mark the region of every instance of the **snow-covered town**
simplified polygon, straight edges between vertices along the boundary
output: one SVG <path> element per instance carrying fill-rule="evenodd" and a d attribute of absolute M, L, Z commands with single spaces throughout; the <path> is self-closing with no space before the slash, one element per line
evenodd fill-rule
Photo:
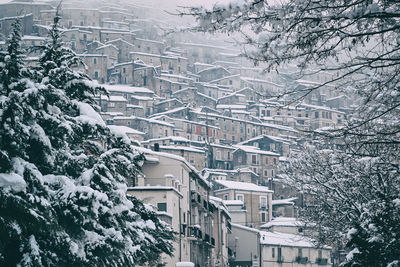
<path fill-rule="evenodd" d="M 399 90 L 398 63 L 400 4 L 381 1 L 343 1 L 350 6 L 343 11 L 342 1 L 315 1 L 317 16 L 312 8 L 292 0 L 281 3 L 253 0 L 219 1 L 63 0 L 0 0 L 0 266 L 100 266 L 233 267 L 400 266 Z M 323 29 L 336 30 L 325 13 L 329 8 L 343 15 L 342 21 L 354 19 L 360 28 L 354 33 L 344 25 L 338 26 L 338 34 L 323 40 Z M 395 14 L 377 36 L 356 18 L 360 14 L 371 14 L 368 19 L 378 19 L 383 12 Z M 297 29 L 303 15 L 289 8 L 293 4 L 322 23 Z M 388 31 L 397 44 L 369 43 L 370 39 L 383 40 Z M 358 37 L 364 32 L 368 39 L 345 39 Z M 360 53 L 358 45 L 369 51 Z"/>

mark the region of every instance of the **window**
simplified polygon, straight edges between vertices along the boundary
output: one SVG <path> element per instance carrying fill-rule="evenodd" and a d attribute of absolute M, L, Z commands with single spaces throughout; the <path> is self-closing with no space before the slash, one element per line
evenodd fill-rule
<path fill-rule="evenodd" d="M 217 160 L 221 160 L 222 159 L 221 156 L 221 151 L 217 151 L 216 158 Z"/>
<path fill-rule="evenodd" d="M 315 118 L 319 118 L 319 112 L 315 112 Z"/>
<path fill-rule="evenodd" d="M 252 157 L 252 164 L 257 164 L 257 155 L 251 155 Z"/>
<path fill-rule="evenodd" d="M 302 248 L 298 248 L 298 257 L 302 257 Z"/>
<path fill-rule="evenodd" d="M 242 194 L 237 194 L 236 196 L 236 200 L 244 201 L 244 195 Z"/>
<path fill-rule="evenodd" d="M 157 203 L 157 207 L 158 211 L 162 211 L 167 212 L 167 203 Z"/>
<path fill-rule="evenodd" d="M 126 68 L 123 68 L 123 73 L 126 73 Z"/>
<path fill-rule="evenodd" d="M 264 222 L 262 223 L 266 222 L 266 214 L 267 213 L 263 212 L 261 214 L 261 222 Z"/>
<path fill-rule="evenodd" d="M 278 250 L 278 260 L 282 260 L 282 248 L 279 247 Z"/>
<path fill-rule="evenodd" d="M 96 80 L 99 76 L 99 74 L 96 70 L 94 73 L 94 77 Z"/>
<path fill-rule="evenodd" d="M 232 85 L 233 81 L 232 83 L 232 80 L 229 80 L 229 85 Z"/>
<path fill-rule="evenodd" d="M 95 64 L 97 64 L 97 59 L 95 57 L 93 60 L 94 65 Z"/>
<path fill-rule="evenodd" d="M 267 206 L 267 198 L 265 197 L 260 197 L 260 208 L 266 208 Z"/>
<path fill-rule="evenodd" d="M 275 248 L 272 248 L 272 258 L 275 258 Z"/>
<path fill-rule="evenodd" d="M 322 256 L 322 250 L 318 250 L 318 258 L 320 258 L 321 260 Z"/>
<path fill-rule="evenodd" d="M 268 164 L 268 158 L 265 158 L 265 163 Z"/>
<path fill-rule="evenodd" d="M 268 170 L 264 170 L 264 177 L 268 177 Z"/>
<path fill-rule="evenodd" d="M 227 152 L 227 159 L 230 160 L 231 158 L 231 153 L 229 152 Z"/>
<path fill-rule="evenodd" d="M 228 200 L 228 194 L 225 194 L 223 197 L 224 200 Z"/>

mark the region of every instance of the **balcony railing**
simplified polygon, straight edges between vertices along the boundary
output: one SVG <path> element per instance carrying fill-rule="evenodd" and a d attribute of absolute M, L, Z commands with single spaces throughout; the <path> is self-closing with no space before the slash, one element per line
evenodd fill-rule
<path fill-rule="evenodd" d="M 296 262 L 302 264 L 306 264 L 308 262 L 308 258 L 306 257 L 302 257 L 298 256 L 297 258 L 296 256 Z"/>
<path fill-rule="evenodd" d="M 317 258 L 316 263 L 319 265 L 327 265 L 328 263 L 328 259 L 326 258 Z"/>

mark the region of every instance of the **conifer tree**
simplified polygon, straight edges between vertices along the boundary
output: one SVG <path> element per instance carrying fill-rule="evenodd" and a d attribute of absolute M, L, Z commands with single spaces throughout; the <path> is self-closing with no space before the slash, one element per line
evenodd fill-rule
<path fill-rule="evenodd" d="M 21 23 L 19 19 L 16 19 L 12 25 L 12 31 L 7 40 L 8 45 L 7 47 L 7 51 L 0 52 L 0 82 L 1 80 L 0 89 L 2 91 L 8 95 L 13 88 L 15 89 L 18 87 L 18 83 L 23 76 L 23 55 L 22 51 L 20 47 L 21 37 L 20 30 L 21 32 Z"/>
<path fill-rule="evenodd" d="M 126 180 L 135 178 L 139 170 L 142 157 L 135 149 L 126 135 L 110 131 L 93 107 L 93 97 L 99 88 L 84 75 L 73 70 L 73 62 L 77 58 L 73 51 L 63 48 L 59 38 L 54 32 L 57 27 L 58 19 L 56 18 L 47 44 L 40 60 L 41 64 L 33 78 L 18 76 L 14 78 L 16 82 L 23 81 L 23 87 L 16 90 L 11 85 L 8 92 L 2 89 L 0 100 L 0 266 L 132 266 L 143 263 L 155 264 L 159 259 L 161 252 L 171 254 L 173 233 L 169 226 L 159 220 L 151 209 L 133 197 L 126 197 L 127 186 Z M 9 41 L 8 46 L 17 45 L 6 51 L 18 51 L 19 43 Z M 17 68 L 15 73 L 21 73 L 24 68 L 22 64 L 16 64 Z M 13 56 L 7 54 L 4 58 Z"/>

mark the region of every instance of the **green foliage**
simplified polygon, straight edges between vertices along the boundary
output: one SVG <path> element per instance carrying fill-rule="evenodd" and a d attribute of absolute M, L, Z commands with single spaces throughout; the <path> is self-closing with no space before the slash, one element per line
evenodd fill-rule
<path fill-rule="evenodd" d="M 78 56 L 61 45 L 57 17 L 50 33 L 50 41 L 44 48 L 39 68 L 26 70 L 35 75 L 23 75 L 25 68 L 18 56 L 6 54 L 0 58 L 0 66 L 15 73 L 0 94 L 0 266 L 130 266 L 140 263 L 157 263 L 161 253 L 171 254 L 174 234 L 170 227 L 159 220 L 153 211 L 135 198 L 127 196 L 127 180 L 135 179 L 144 157 L 135 150 L 126 136 L 119 137 L 110 131 L 94 108 L 94 95 L 103 90 L 82 74 L 71 69 L 78 61 Z M 18 25 L 10 39 L 8 53 L 19 53 Z"/>

